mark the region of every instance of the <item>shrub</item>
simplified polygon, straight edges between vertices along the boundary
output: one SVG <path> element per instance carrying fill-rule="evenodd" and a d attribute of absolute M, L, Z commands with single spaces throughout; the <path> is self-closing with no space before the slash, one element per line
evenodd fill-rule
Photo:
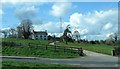
<path fill-rule="evenodd" d="M 14 42 L 7 42 L 4 41 L 0 42 L 0 44 L 3 46 L 15 46 L 17 44 Z"/>
<path fill-rule="evenodd" d="M 106 44 L 109 45 L 113 45 L 115 43 L 111 40 L 106 40 Z"/>

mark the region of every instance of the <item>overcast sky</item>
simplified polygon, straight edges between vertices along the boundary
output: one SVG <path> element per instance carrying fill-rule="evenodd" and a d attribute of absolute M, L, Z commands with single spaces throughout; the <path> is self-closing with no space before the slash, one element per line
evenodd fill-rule
<path fill-rule="evenodd" d="M 78 30 L 80 33 L 82 39 L 97 40 L 105 39 L 108 38 L 109 35 L 117 32 L 118 26 L 118 16 L 117 18 L 118 12 L 118 3 L 116 2 L 33 2 L 23 2 L 19 3 L 17 2 L 14 2 L 10 3 L 3 3 L 2 5 L 2 9 L 0 9 L 0 15 L 2 16 L 2 20 L 0 22 L 2 22 L 2 29 L 6 29 L 11 27 L 14 28 L 19 25 L 22 20 L 27 19 L 31 19 L 35 30 L 38 31 L 42 31 L 47 30 L 49 34 L 54 34 L 57 36 L 59 36 L 60 30 L 60 25 L 59 18 L 62 17 L 62 30 L 64 30 L 67 25 L 70 24 L 72 32 L 76 30 Z M 1 17 L 0 18 L 1 19 Z"/>

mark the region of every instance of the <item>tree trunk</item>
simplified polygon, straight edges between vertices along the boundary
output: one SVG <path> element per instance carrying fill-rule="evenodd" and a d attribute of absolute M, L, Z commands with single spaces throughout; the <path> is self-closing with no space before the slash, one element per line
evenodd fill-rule
<path fill-rule="evenodd" d="M 28 39 L 30 35 L 30 33 L 28 32 L 24 32 L 23 35 L 25 39 Z"/>

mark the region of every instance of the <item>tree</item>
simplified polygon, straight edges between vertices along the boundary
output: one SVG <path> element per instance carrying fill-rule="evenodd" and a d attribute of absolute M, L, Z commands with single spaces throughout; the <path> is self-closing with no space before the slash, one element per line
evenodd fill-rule
<path fill-rule="evenodd" d="M 116 41 L 118 40 L 118 36 L 117 33 L 113 34 L 115 35 L 114 38 L 115 42 Z"/>
<path fill-rule="evenodd" d="M 4 38 L 7 38 L 9 31 L 8 29 L 4 29 L 6 30 L 1 30 L 1 34 L 2 32 L 4 34 Z"/>
<path fill-rule="evenodd" d="M 32 25 L 32 21 L 28 19 L 25 19 L 27 20 L 23 20 L 21 23 L 22 31 L 22 33 L 25 39 L 28 39 L 31 33 L 31 29 L 33 28 Z"/>
<path fill-rule="evenodd" d="M 117 41 L 118 37 L 117 33 L 115 33 L 110 35 L 109 34 L 109 39 L 113 41 Z"/>
<path fill-rule="evenodd" d="M 16 30 L 14 28 L 10 28 L 9 31 L 9 37 L 13 37 L 11 38 L 16 37 Z"/>
<path fill-rule="evenodd" d="M 13 28 L 10 29 L 12 35 L 15 34 L 15 29 Z"/>
<path fill-rule="evenodd" d="M 118 41 L 118 34 L 117 33 L 113 33 L 112 35 L 111 33 L 105 43 L 110 45 L 115 44 L 116 45 Z"/>
<path fill-rule="evenodd" d="M 79 41 L 80 37 L 80 33 L 76 30 L 77 31 L 74 31 L 73 35 L 75 40 L 78 41 Z"/>
<path fill-rule="evenodd" d="M 70 30 L 68 29 L 70 29 L 70 25 L 67 25 L 66 29 L 65 29 L 63 34 L 63 38 L 66 42 L 67 45 L 67 43 L 70 39 L 70 34 L 72 34 Z"/>

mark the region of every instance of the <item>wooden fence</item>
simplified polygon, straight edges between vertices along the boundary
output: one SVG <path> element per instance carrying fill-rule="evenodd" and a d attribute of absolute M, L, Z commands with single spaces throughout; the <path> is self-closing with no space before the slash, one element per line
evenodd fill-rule
<path fill-rule="evenodd" d="M 63 53 L 67 52 L 76 54 L 76 53 L 80 55 L 81 56 L 83 56 L 84 55 L 83 50 L 82 48 L 75 47 L 67 46 L 53 45 L 46 44 L 48 45 L 46 45 L 34 43 L 23 43 L 15 42 L 10 46 L 12 47 L 16 46 L 25 47 L 33 48 L 38 49 L 46 50 L 50 50 L 56 52 L 65 52 Z M 5 47 L 6 46 L 9 46 L 9 44 L 12 44 L 9 42 L 4 42 Z"/>
<path fill-rule="evenodd" d="M 83 56 L 84 55 L 83 50 L 82 48 L 75 47 L 67 46 L 53 45 L 42 45 L 34 43 L 28 43 L 28 46 L 32 48 L 37 48 L 47 50 L 51 50 L 55 52 L 62 52 L 62 51 L 64 52 L 68 52 L 76 54 L 76 53 L 80 55 L 81 56 Z"/>

